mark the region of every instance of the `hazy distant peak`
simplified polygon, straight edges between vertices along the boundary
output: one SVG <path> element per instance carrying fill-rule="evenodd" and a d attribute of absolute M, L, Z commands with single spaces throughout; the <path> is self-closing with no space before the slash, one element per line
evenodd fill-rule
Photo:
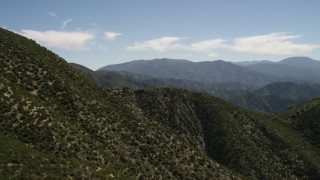
<path fill-rule="evenodd" d="M 284 59 L 279 62 L 283 62 L 281 63 L 286 62 L 300 62 L 313 61 L 314 62 L 315 61 L 320 62 L 318 61 L 308 57 L 300 56 L 302 57 L 291 57 Z"/>
<path fill-rule="evenodd" d="M 301 68 L 320 68 L 320 61 L 312 59 L 308 57 L 291 57 L 280 61 L 280 62 L 278 63 L 283 64 L 294 66 Z"/>

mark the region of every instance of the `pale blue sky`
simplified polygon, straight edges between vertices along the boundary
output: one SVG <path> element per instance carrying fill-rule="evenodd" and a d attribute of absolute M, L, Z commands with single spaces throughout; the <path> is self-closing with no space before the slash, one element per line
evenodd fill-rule
<path fill-rule="evenodd" d="M 204 61 L 221 59 L 228 61 L 257 60 L 270 60 L 277 61 L 287 57 L 296 56 L 308 56 L 315 59 L 320 60 L 320 0 L 156 0 L 56 0 L 52 1 L 30 0 L 1 0 L 0 11 L 0 26 L 19 33 L 35 40 L 69 61 L 84 65 L 92 69 L 96 69 L 106 65 L 141 59 L 167 58 L 186 59 L 194 61 Z"/>

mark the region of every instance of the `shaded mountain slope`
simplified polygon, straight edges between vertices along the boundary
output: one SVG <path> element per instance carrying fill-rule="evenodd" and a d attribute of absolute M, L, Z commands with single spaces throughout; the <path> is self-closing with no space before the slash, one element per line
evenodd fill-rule
<path fill-rule="evenodd" d="M 320 84 L 304 83 L 284 82 L 276 82 L 278 83 L 273 83 L 265 86 L 254 91 L 255 94 L 262 96 L 271 95 L 275 95 L 279 96 L 283 98 L 294 99 L 304 99 L 306 100 L 318 97 L 320 97 Z"/>
<path fill-rule="evenodd" d="M 305 99 L 293 99 L 282 97 L 276 94 L 262 95 L 258 94 L 253 91 L 240 91 L 232 90 L 234 91 L 229 91 L 225 92 L 221 98 L 225 99 L 228 101 L 238 105 L 246 108 L 249 109 L 260 112 L 272 113 L 281 111 L 287 108 L 300 104 L 305 101 L 307 100 Z"/>
<path fill-rule="evenodd" d="M 124 71 L 128 72 L 141 74 L 156 77 L 160 77 L 182 79 L 194 81 L 211 82 L 233 82 L 240 83 L 248 85 L 257 86 L 262 86 L 275 81 L 280 81 L 280 79 L 265 75 L 249 70 L 246 68 L 227 62 L 221 60 L 215 61 L 201 62 L 197 62 L 197 63 L 185 60 L 161 59 L 157 59 L 153 60 L 139 60 L 121 64 L 105 66 L 98 70 L 105 70 Z"/>
<path fill-rule="evenodd" d="M 291 108 L 286 111 L 279 114 L 285 119 L 285 123 L 289 125 L 292 129 L 299 133 L 303 137 L 316 147 L 318 148 L 320 154 L 320 99 L 318 98 L 305 103 L 297 107 Z"/>
<path fill-rule="evenodd" d="M 100 84 L 104 81 L 106 81 L 103 78 L 98 75 L 97 74 L 96 72 L 86 67 L 79 64 L 73 63 L 69 63 L 73 68 L 78 69 L 88 78 L 92 81 L 98 84 Z"/>
<path fill-rule="evenodd" d="M 262 87 L 255 90 L 237 90 L 225 91 L 220 97 L 234 103 L 252 110 L 271 113 L 275 112 L 279 112 L 288 108 L 296 106 L 313 98 L 320 97 L 320 84 L 307 83 L 285 82 L 275 82 Z"/>
<path fill-rule="evenodd" d="M 247 176 L 260 179 L 264 177 L 286 176 L 286 174 L 294 178 L 293 172 L 301 175 L 297 175 L 301 177 L 307 174 L 316 177 L 318 172 L 317 168 L 305 164 L 305 160 L 308 159 L 317 167 L 319 166 L 318 154 L 313 149 L 313 148 L 291 132 L 291 131 L 280 125 L 270 117 L 252 113 L 219 99 L 206 94 L 191 93 L 185 90 L 163 89 L 153 89 L 149 90 L 140 90 L 135 93 L 137 103 L 139 107 L 151 117 L 172 128 L 176 133 L 181 134 L 192 142 L 201 142 L 197 146 L 202 145 L 201 137 L 203 137 L 203 142 L 208 155 L 230 168 Z M 300 165 L 305 166 L 302 169 Z"/>
<path fill-rule="evenodd" d="M 50 177 L 54 174 L 55 178 L 105 178 L 112 177 L 123 178 L 174 179 L 226 179 L 250 177 L 256 179 L 307 179 L 320 177 L 320 157 L 313 147 L 280 123 L 276 116 L 266 116 L 248 111 L 207 94 L 190 92 L 186 90 L 153 88 L 149 90 L 113 89 L 104 89 L 91 82 L 79 71 L 71 67 L 61 58 L 32 41 L 0 28 L 0 142 L 1 146 L 0 155 L 1 178 L 37 178 Z"/>

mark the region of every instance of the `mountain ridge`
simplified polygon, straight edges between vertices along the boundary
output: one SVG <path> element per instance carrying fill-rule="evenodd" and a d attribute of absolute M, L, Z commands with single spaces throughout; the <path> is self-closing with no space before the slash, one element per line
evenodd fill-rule
<path fill-rule="evenodd" d="M 270 63 L 257 63 L 245 66 L 243 66 L 251 70 L 262 73 L 266 75 L 269 75 L 286 79 L 292 81 L 301 82 L 305 82 L 320 83 L 320 81 L 318 77 L 320 76 L 320 61 L 316 60 L 306 57 L 290 57 L 292 58 L 287 58 L 278 62 Z"/>
<path fill-rule="evenodd" d="M 208 82 L 235 82 L 244 84 L 249 85 L 261 86 L 267 84 L 271 82 L 276 81 L 276 78 L 258 73 L 255 72 L 234 64 L 220 60 L 214 61 L 199 62 L 195 62 L 184 60 L 158 59 L 147 61 L 148 60 L 141 61 L 134 61 L 116 65 L 111 65 L 100 68 L 99 71 L 104 70 L 108 70 L 123 71 L 157 77 L 184 79 L 193 81 Z M 278 78 L 277 81 L 281 81 Z"/>
<path fill-rule="evenodd" d="M 291 81 L 299 82 L 306 81 L 315 83 L 319 83 L 319 81 L 316 77 L 320 76 L 320 61 L 315 60 L 308 57 L 290 57 L 277 62 L 270 61 L 266 60 L 260 61 L 228 62 L 222 60 L 193 62 L 188 60 L 178 60 L 165 58 L 161 59 L 145 60 L 137 60 L 124 63 L 105 66 L 98 69 L 98 71 L 104 70 L 123 71 L 156 77 L 161 77 L 183 79 L 196 81 L 219 82 L 238 82 L 253 86 L 260 87 L 269 83 Z M 249 79 L 253 76 L 259 80 Z"/>

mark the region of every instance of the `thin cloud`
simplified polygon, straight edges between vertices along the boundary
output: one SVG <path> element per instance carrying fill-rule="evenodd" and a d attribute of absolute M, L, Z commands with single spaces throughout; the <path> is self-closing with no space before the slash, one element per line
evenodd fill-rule
<path fill-rule="evenodd" d="M 317 48 L 320 48 L 320 45 L 309 44 L 303 43 L 295 43 L 294 40 L 300 38 L 300 35 L 295 35 L 288 33 L 271 33 L 269 34 L 260 35 L 256 36 L 238 37 L 230 41 L 223 39 L 209 39 L 188 44 L 179 43 L 180 40 L 185 38 L 175 37 L 166 37 L 139 42 L 134 43 L 134 45 L 127 47 L 127 50 L 134 51 L 144 50 L 164 52 L 170 50 L 190 52 L 206 53 L 208 57 L 217 57 L 216 49 L 222 49 L 237 52 L 245 52 L 259 54 L 287 55 L 301 54 L 305 53 L 310 52 Z"/>
<path fill-rule="evenodd" d="M 218 54 L 211 52 L 208 54 L 208 57 L 214 58 L 218 56 Z"/>
<path fill-rule="evenodd" d="M 229 46 L 229 49 L 233 51 L 240 52 L 249 52 L 259 54 L 273 54 L 280 55 L 289 54 L 287 55 L 293 54 L 297 54 L 309 52 L 315 49 L 320 47 L 319 45 L 305 44 L 294 43 L 293 40 L 301 37 L 298 35 L 294 35 L 287 33 L 272 33 L 268 34 L 255 36 L 243 37 L 236 38 L 233 40 L 233 44 Z"/>
<path fill-rule="evenodd" d="M 116 32 L 105 32 L 104 34 L 104 38 L 110 41 L 113 40 L 115 40 L 118 36 L 122 35 L 122 33 Z"/>
<path fill-rule="evenodd" d="M 184 44 L 177 44 L 173 46 L 173 49 L 183 50 L 199 52 L 207 52 L 209 53 L 218 48 L 222 48 L 226 46 L 225 41 L 224 39 L 208 39 L 210 40 L 199 41 L 188 45 Z"/>
<path fill-rule="evenodd" d="M 142 42 L 138 42 L 134 43 L 134 45 L 127 47 L 127 50 L 132 51 L 149 50 L 157 51 L 159 52 L 163 52 L 167 50 L 167 49 L 171 49 L 173 47 L 174 43 L 182 39 L 183 38 L 177 37 L 163 37 L 161 38 L 149 40 Z"/>
<path fill-rule="evenodd" d="M 48 12 L 48 15 L 54 17 L 59 17 L 53 12 Z"/>
<path fill-rule="evenodd" d="M 210 39 L 193 43 L 189 44 L 187 44 L 177 43 L 181 40 L 186 38 L 174 37 L 162 37 L 162 38 L 144 41 L 145 42 L 137 42 L 132 46 L 130 46 L 126 49 L 133 51 L 146 50 L 151 50 L 155 51 L 162 52 L 170 50 L 182 51 L 193 52 L 203 52 L 207 53 L 209 57 L 217 56 L 215 55 L 217 54 L 213 52 L 215 49 L 225 47 L 226 45 L 224 44 L 225 40 L 221 39 Z"/>
<path fill-rule="evenodd" d="M 94 22 L 93 21 L 90 25 L 94 27 L 97 27 L 97 24 Z"/>
<path fill-rule="evenodd" d="M 34 40 L 43 46 L 57 48 L 67 50 L 87 50 L 89 49 L 87 45 L 88 42 L 94 38 L 94 36 L 91 32 L 77 31 L 70 32 L 64 31 L 55 31 L 53 30 L 41 32 L 42 31 L 28 30 L 21 30 L 20 34 L 26 37 Z"/>
<path fill-rule="evenodd" d="M 63 21 L 61 26 L 60 29 L 61 30 L 63 30 L 68 24 L 69 23 L 73 21 L 73 19 L 71 18 Z"/>

